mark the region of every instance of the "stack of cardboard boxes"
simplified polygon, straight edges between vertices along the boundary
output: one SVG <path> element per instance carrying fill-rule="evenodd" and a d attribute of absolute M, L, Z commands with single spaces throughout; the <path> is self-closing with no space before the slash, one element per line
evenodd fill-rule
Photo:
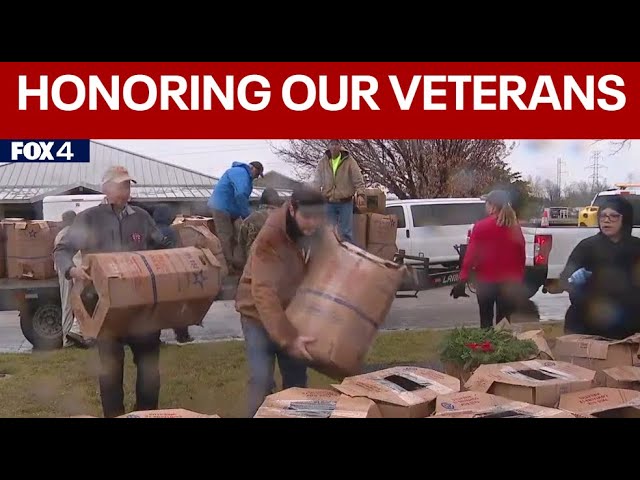
<path fill-rule="evenodd" d="M 49 222 L 37 220 L 12 219 L 8 218 L 0 222 L 0 277 L 14 279 L 42 280 L 56 277 L 52 255 L 55 237 L 60 230 L 59 224 L 55 222 Z"/>
<path fill-rule="evenodd" d="M 396 215 L 386 215 L 386 195 L 380 189 L 365 189 L 366 203 L 366 207 L 362 209 L 356 214 L 354 214 L 353 231 L 354 241 L 356 245 L 381 258 L 388 260 L 393 260 L 397 250 L 396 240 L 398 224 L 398 220 Z"/>

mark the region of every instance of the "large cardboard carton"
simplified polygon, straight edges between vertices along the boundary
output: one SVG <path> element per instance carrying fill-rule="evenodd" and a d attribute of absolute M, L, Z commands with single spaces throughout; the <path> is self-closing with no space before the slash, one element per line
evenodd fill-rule
<path fill-rule="evenodd" d="M 184 248 L 150 251 L 96 254 L 85 255 L 84 260 L 89 269 L 92 283 L 75 281 L 71 294 L 72 307 L 85 338 L 96 338 L 99 334 L 119 336 L 141 334 L 168 328 L 178 328 L 201 323 L 219 292 L 221 285 L 221 267 L 215 256 L 208 249 Z"/>
<path fill-rule="evenodd" d="M 553 361 L 530 360 L 521 362 L 486 365 L 479 366 L 465 385 L 467 390 L 489 393 L 514 400 L 541 406 L 556 407 L 562 393 L 588 389 L 592 387 L 596 372 L 569 363 Z"/>
<path fill-rule="evenodd" d="M 397 252 L 396 237 L 397 239 L 398 218 L 394 215 L 368 214 L 367 251 L 377 256 L 386 260 L 392 260 Z"/>
<path fill-rule="evenodd" d="M 327 235 L 316 256 L 311 259 L 307 273 L 295 296 L 286 310 L 287 317 L 301 336 L 313 337 L 317 340 L 307 346 L 308 350 L 313 359 L 313 367 L 334 378 L 361 374 L 361 366 L 377 334 L 378 329 L 386 318 L 405 273 L 405 267 L 376 257 L 353 245 L 339 242 L 335 235 Z"/>
<path fill-rule="evenodd" d="M 386 195 L 381 189 L 375 188 L 368 188 L 364 190 L 365 202 L 365 207 L 358 210 L 362 213 L 369 213 L 384 214 L 386 209 Z"/>
<path fill-rule="evenodd" d="M 460 383 L 458 379 L 436 371 L 412 366 L 399 366 L 383 370 L 347 378 L 339 385 L 332 385 L 335 389 L 344 394 L 353 397 L 365 397 L 375 401 L 379 408 L 383 418 L 423 418 L 434 412 L 436 396 L 460 391 Z"/>
<path fill-rule="evenodd" d="M 15 279 L 31 279 L 36 280 L 52 278 L 56 276 L 53 261 L 53 249 L 55 237 L 59 230 L 56 224 L 44 221 L 36 220 L 25 221 L 21 220 L 4 220 L 2 224 L 6 237 L 6 261 L 7 277 Z"/>
<path fill-rule="evenodd" d="M 352 398 L 331 390 L 291 388 L 268 396 L 253 418 L 380 418 L 380 411 L 374 402 L 365 398 Z"/>
<path fill-rule="evenodd" d="M 180 247 L 186 247 L 207 248 L 212 252 L 218 261 L 221 267 L 221 275 L 224 279 L 229 273 L 227 262 L 224 256 L 220 240 L 206 227 L 202 225 L 194 225 L 187 223 L 180 223 L 175 226 L 180 242 Z"/>
<path fill-rule="evenodd" d="M 355 244 L 359 247 L 366 250 L 367 248 L 367 239 L 368 217 L 366 214 L 353 214 L 353 239 Z"/>
<path fill-rule="evenodd" d="M 163 410 L 140 411 L 132 412 L 115 418 L 221 418 L 217 415 L 211 415 L 203 414 L 184 409 L 161 409 Z M 88 415 L 75 415 L 68 418 L 101 418 Z"/>
<path fill-rule="evenodd" d="M 640 418 L 640 392 L 630 390 L 602 387 L 599 387 L 583 391 L 570 393 L 562 395 L 559 406 L 562 409 L 581 416 L 590 416 L 602 418 Z"/>
<path fill-rule="evenodd" d="M 221 418 L 217 415 L 213 415 L 203 414 L 184 409 L 160 409 L 162 410 L 139 411 L 133 412 L 117 417 L 118 418 L 190 418 Z"/>
<path fill-rule="evenodd" d="M 554 347 L 554 355 L 557 360 L 569 362 L 595 371 L 599 373 L 608 368 L 620 366 L 631 366 L 638 363 L 638 352 L 640 345 L 640 333 L 622 340 L 613 340 L 597 336 L 572 334 L 558 337 Z M 600 373 L 596 378 L 596 384 L 604 386 L 604 378 Z"/>
<path fill-rule="evenodd" d="M 214 235 L 216 234 L 214 221 L 211 217 L 207 217 L 194 215 L 181 215 L 177 216 L 173 223 L 175 225 L 179 224 L 183 224 L 195 226 L 203 226 L 210 230 Z"/>
<path fill-rule="evenodd" d="M 487 393 L 470 391 L 440 396 L 436 399 L 435 415 L 429 418 L 575 418 L 575 416 L 562 410 L 516 401 Z"/>
<path fill-rule="evenodd" d="M 605 387 L 606 387 L 640 391 L 640 368 L 633 366 L 622 366 L 603 370 L 602 375 Z"/>

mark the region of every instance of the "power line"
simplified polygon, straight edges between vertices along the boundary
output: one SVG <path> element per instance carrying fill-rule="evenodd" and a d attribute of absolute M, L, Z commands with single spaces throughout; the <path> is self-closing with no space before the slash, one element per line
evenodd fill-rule
<path fill-rule="evenodd" d="M 563 169 L 566 164 L 562 159 L 560 156 L 557 160 L 557 189 L 560 195 L 562 194 L 563 180 L 563 174 L 569 173 Z"/>
<path fill-rule="evenodd" d="M 601 176 L 601 172 L 607 169 L 607 167 L 601 164 L 602 156 L 601 151 L 596 150 L 591 153 L 590 159 L 590 163 L 587 169 L 591 171 L 589 178 L 591 181 L 592 187 L 594 190 L 600 187 L 604 182 Z"/>

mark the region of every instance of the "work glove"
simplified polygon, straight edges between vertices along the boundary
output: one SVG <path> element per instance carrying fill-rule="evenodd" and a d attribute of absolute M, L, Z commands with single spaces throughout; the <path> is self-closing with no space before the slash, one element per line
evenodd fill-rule
<path fill-rule="evenodd" d="M 584 268 L 581 268 L 575 272 L 569 277 L 568 281 L 570 285 L 576 286 L 580 286 L 584 285 L 593 273 L 589 271 Z"/>
<path fill-rule="evenodd" d="M 466 282 L 460 281 L 462 282 L 459 282 L 453 287 L 451 291 L 450 296 L 456 299 L 460 297 L 469 297 L 469 296 L 466 292 Z"/>

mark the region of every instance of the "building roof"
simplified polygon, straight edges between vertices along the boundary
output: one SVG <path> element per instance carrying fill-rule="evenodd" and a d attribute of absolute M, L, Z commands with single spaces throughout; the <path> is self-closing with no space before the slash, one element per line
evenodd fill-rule
<path fill-rule="evenodd" d="M 292 190 L 302 182 L 300 182 L 275 171 L 270 171 L 265 174 L 263 178 L 257 179 L 253 184 L 257 187 L 268 188 Z"/>
<path fill-rule="evenodd" d="M 42 200 L 45 196 L 58 195 L 80 187 L 100 192 L 102 174 L 112 165 L 123 165 L 137 182 L 132 188 L 132 197 L 136 200 L 201 200 L 209 197 L 218 179 L 201 173 L 95 141 L 91 141 L 90 156 L 90 163 L 8 163 L 0 165 L 0 203 L 31 203 Z M 261 195 L 262 189 L 257 187 L 251 195 L 255 198 Z"/>

